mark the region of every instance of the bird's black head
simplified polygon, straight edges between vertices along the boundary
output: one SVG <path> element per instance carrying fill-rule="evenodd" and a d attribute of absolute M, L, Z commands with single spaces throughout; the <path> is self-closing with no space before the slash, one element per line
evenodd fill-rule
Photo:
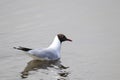
<path fill-rule="evenodd" d="M 57 35 L 61 43 L 64 41 L 68 41 L 72 42 L 72 40 L 67 38 L 64 34 L 59 34 Z"/>

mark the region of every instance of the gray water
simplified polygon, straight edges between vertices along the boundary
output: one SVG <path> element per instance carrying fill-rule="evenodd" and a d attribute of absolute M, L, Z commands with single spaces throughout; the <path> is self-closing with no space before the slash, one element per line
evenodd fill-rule
<path fill-rule="evenodd" d="M 74 41 L 72 43 L 66 42 L 62 44 L 61 58 L 62 64 L 70 67 L 66 71 L 71 72 L 65 80 L 120 80 L 120 4 L 120 0 L 0 0 L 0 56 L 0 80 L 21 80 L 20 73 L 26 66 L 28 62 L 33 59 L 19 51 L 13 49 L 12 47 L 17 46 L 21 46 L 33 48 L 43 48 L 48 46 L 52 41 L 55 35 L 59 33 L 63 33 Z M 23 80 L 55 80 L 59 77 L 56 73 L 56 70 L 51 69 L 47 70 L 40 69 L 36 71 L 31 71 L 29 76 Z"/>

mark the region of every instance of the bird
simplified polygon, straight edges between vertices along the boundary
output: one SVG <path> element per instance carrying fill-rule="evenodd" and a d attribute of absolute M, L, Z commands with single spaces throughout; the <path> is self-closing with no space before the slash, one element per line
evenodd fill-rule
<path fill-rule="evenodd" d="M 34 49 L 18 46 L 20 47 L 12 47 L 15 49 L 23 51 L 31 57 L 34 59 L 32 60 L 48 60 L 48 61 L 52 60 L 50 61 L 54 60 L 58 60 L 62 57 L 60 55 L 61 47 L 62 43 L 66 41 L 68 41 L 72 42 L 72 40 L 68 38 L 63 34 L 57 34 L 54 39 L 53 42 L 50 44 L 51 45 L 46 48 L 40 49 Z"/>

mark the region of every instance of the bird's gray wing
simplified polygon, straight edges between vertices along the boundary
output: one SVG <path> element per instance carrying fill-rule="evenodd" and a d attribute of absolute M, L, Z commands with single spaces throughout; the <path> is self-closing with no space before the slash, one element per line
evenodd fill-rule
<path fill-rule="evenodd" d="M 32 55 L 42 59 L 46 59 L 53 60 L 57 59 L 57 56 L 54 51 L 46 50 L 32 50 L 28 53 L 32 54 Z"/>

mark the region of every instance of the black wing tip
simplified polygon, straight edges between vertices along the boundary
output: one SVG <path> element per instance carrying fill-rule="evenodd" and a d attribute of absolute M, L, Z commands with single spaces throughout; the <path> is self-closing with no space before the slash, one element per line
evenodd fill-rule
<path fill-rule="evenodd" d="M 17 47 L 13 47 L 13 49 L 19 49 L 23 47 L 19 46 Z"/>
<path fill-rule="evenodd" d="M 17 47 L 13 47 L 13 49 L 19 49 Z"/>
<path fill-rule="evenodd" d="M 18 49 L 15 47 L 13 47 L 13 49 Z"/>
<path fill-rule="evenodd" d="M 32 50 L 32 49 L 19 46 L 20 47 L 13 47 L 13 48 L 18 50 L 27 51 Z"/>

